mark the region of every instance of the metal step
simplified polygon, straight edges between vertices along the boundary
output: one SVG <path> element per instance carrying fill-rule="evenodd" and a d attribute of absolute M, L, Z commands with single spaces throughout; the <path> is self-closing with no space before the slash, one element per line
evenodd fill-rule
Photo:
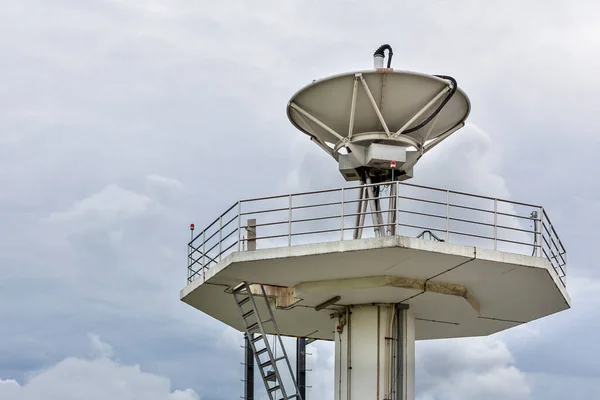
<path fill-rule="evenodd" d="M 244 305 L 245 304 L 250 301 L 250 297 L 247 297 L 242 300 L 238 302 L 238 306 L 240 306 L 240 307 Z"/>

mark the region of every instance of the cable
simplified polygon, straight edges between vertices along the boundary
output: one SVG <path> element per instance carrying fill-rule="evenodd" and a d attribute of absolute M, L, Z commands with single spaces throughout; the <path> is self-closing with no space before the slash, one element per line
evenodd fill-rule
<path fill-rule="evenodd" d="M 444 100 L 432 114 L 425 120 L 418 125 L 412 128 L 406 130 L 401 134 L 406 134 L 411 133 L 420 129 L 425 126 L 434 119 L 445 106 L 453 96 L 457 89 L 457 82 L 454 78 L 450 76 L 440 75 L 433 75 L 442 79 L 450 80 L 453 86 L 451 91 L 448 94 Z"/>
<path fill-rule="evenodd" d="M 381 46 L 375 51 L 374 56 L 379 56 L 377 55 L 384 57 L 384 51 L 388 49 L 388 58 L 387 69 L 391 68 L 391 63 L 393 55 L 392 47 L 388 44 L 384 44 Z"/>

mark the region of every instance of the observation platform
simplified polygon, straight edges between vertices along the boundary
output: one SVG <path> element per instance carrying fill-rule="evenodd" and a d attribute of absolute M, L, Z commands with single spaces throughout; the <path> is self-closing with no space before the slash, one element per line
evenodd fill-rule
<path fill-rule="evenodd" d="M 416 340 L 489 335 L 570 308 L 570 299 L 566 290 L 566 252 L 543 207 L 430 187 L 396 182 L 395 207 L 381 210 L 384 215 L 395 214 L 384 226 L 386 235 L 378 237 L 368 228 L 374 225 L 367 215 L 362 239 L 355 239 L 359 186 L 238 201 L 189 243 L 187 286 L 180 291 L 182 301 L 242 332 L 245 328 L 230 290 L 242 282 L 262 283 L 272 297 L 274 315 L 282 335 L 333 340 L 335 325 L 330 314 L 346 305 L 406 303 L 415 317 Z M 385 188 L 389 184 L 382 184 L 381 198 L 385 199 Z"/>

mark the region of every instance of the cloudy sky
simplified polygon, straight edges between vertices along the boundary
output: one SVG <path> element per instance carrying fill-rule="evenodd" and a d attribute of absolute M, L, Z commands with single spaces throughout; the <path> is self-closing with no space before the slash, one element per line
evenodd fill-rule
<path fill-rule="evenodd" d="M 290 125 L 285 114 L 286 102 L 295 91 L 317 77 L 371 67 L 373 50 L 383 43 L 393 44 L 395 68 L 455 76 L 473 104 L 468 126 L 432 152 L 416 168 L 414 182 L 541 204 L 547 209 L 568 251 L 568 286 L 574 309 L 488 338 L 418 343 L 418 399 L 593 399 L 600 388 L 598 329 L 600 325 L 600 276 L 592 253 L 600 220 L 600 188 L 596 181 L 600 143 L 597 132 L 600 50 L 599 5 L 593 1 L 479 1 L 473 0 L 331 1 L 81 0 L 3 0 L 0 12 L 0 398 L 10 400 L 63 400 L 76 399 L 225 400 L 242 396 L 241 335 L 179 302 L 179 291 L 185 283 L 187 224 L 205 225 L 236 199 L 343 185 L 334 162 Z M 328 342 L 312 345 L 309 398 L 332 399 L 332 348 Z"/>

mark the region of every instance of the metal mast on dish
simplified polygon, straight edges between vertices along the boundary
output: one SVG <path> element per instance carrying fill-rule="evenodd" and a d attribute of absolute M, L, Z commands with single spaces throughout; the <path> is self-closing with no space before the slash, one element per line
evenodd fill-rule
<path fill-rule="evenodd" d="M 375 68 L 314 81 L 291 97 L 287 107 L 288 119 L 337 162 L 339 171 L 346 180 L 359 182 L 358 186 L 240 200 L 189 241 L 187 283 L 181 294 L 182 301 L 245 333 L 270 400 L 303 399 L 303 376 L 295 374 L 280 336 L 335 341 L 335 400 L 415 400 L 415 340 L 485 336 L 571 308 L 566 286 L 566 251 L 543 207 L 529 204 L 398 182 L 413 177 L 413 169 L 422 156 L 464 126 L 470 110 L 470 102 L 453 77 L 392 70 L 392 48 L 385 44 L 374 53 Z M 418 189 L 422 192 L 400 196 L 399 188 Z M 400 236 L 399 227 L 418 229 L 409 236 Z M 422 197 L 430 193 L 445 194 L 445 200 Z M 416 203 L 418 208 L 403 207 L 408 200 Z M 410 216 L 427 221 L 405 221 Z M 523 226 L 534 220 L 533 230 Z M 273 346 L 265 337 L 273 334 Z M 372 227 L 374 236 L 364 233 Z M 435 232 L 445 234 L 442 241 Z M 389 58 L 384 68 L 385 51 Z M 315 393 L 315 398 L 330 396 Z"/>

